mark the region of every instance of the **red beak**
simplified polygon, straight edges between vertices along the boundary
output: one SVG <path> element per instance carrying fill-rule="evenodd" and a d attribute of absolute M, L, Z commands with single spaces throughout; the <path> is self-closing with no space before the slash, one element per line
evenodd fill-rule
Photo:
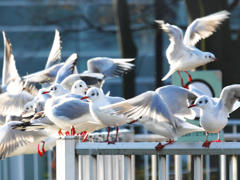
<path fill-rule="evenodd" d="M 212 60 L 217 61 L 219 60 L 216 58 Z"/>
<path fill-rule="evenodd" d="M 89 96 L 85 96 L 80 99 L 82 100 L 89 98 L 87 97 Z"/>
<path fill-rule="evenodd" d="M 190 108 L 197 106 L 194 104 L 191 104 L 191 105 L 187 107 Z"/>
<path fill-rule="evenodd" d="M 46 91 L 42 92 L 42 94 L 47 94 L 51 92 L 49 91 Z"/>

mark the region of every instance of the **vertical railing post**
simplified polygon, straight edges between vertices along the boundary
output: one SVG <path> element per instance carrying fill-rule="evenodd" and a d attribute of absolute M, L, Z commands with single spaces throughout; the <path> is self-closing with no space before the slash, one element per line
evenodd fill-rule
<path fill-rule="evenodd" d="M 231 159 L 230 157 L 229 175 L 230 176 L 229 179 L 232 180 L 237 180 L 238 178 L 238 174 L 237 170 L 238 172 L 237 165 L 237 155 L 232 155 Z"/>
<path fill-rule="evenodd" d="M 159 180 L 166 180 L 167 176 L 167 172 L 166 161 L 166 155 L 159 155 L 158 158 L 158 166 L 159 164 L 158 170 L 158 174 Z"/>
<path fill-rule="evenodd" d="M 77 177 L 77 172 L 76 168 L 77 166 L 77 162 L 75 152 L 75 138 L 70 136 L 69 137 L 65 137 L 62 139 L 58 139 L 56 143 L 56 168 L 57 170 L 56 175 L 56 179 L 59 180 L 67 180 L 72 179 L 70 180 L 75 180 L 79 177 Z"/>
<path fill-rule="evenodd" d="M 113 167 L 114 171 L 113 172 L 113 176 L 115 180 L 120 180 L 120 174 L 119 176 L 120 172 L 120 166 L 119 159 L 119 155 L 115 155 L 111 158 L 113 158 Z"/>
<path fill-rule="evenodd" d="M 151 155 L 151 164 L 152 168 L 151 166 L 151 172 L 152 180 L 157 180 L 157 155 Z"/>
<path fill-rule="evenodd" d="M 226 155 L 220 155 L 220 179 L 222 180 L 226 180 Z"/>
<path fill-rule="evenodd" d="M 131 155 L 131 180 L 135 180 L 135 155 Z"/>
<path fill-rule="evenodd" d="M 208 155 L 205 156 L 205 160 L 206 166 L 205 165 L 206 169 L 205 167 L 206 176 L 206 180 L 210 180 L 210 156 Z"/>
<path fill-rule="evenodd" d="M 194 158 L 193 162 L 194 160 L 194 180 L 202 180 L 203 178 L 203 168 L 202 159 L 201 155 L 194 155 L 193 158 L 194 156 L 193 160 Z"/>
<path fill-rule="evenodd" d="M 104 180 L 105 177 L 104 172 L 104 160 L 103 155 L 97 155 L 97 176 L 98 178 L 96 179 L 100 180 Z"/>
<path fill-rule="evenodd" d="M 181 155 L 174 155 L 175 163 L 175 167 L 174 165 L 175 171 L 175 180 L 182 180 L 182 159 Z"/>

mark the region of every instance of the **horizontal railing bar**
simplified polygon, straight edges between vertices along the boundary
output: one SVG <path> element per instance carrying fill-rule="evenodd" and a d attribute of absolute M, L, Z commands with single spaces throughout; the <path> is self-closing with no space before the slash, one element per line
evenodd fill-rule
<path fill-rule="evenodd" d="M 172 155 L 176 154 L 183 155 L 222 155 L 222 154 L 226 155 L 230 155 L 234 154 L 239 155 L 240 153 L 240 142 L 230 142 L 212 143 L 210 148 L 202 148 L 202 142 L 177 142 L 167 146 L 161 150 L 156 152 L 155 147 L 158 143 L 154 142 L 123 142 L 114 144 L 100 143 L 90 143 L 76 143 L 76 153 L 79 155 L 133 155 L 131 154 L 138 155 L 150 155 L 154 154 L 161 155 L 168 155 L 166 154 Z"/>

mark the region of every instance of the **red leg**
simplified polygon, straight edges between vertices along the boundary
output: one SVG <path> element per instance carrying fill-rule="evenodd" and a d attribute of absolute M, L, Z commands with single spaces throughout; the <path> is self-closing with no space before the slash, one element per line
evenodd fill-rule
<path fill-rule="evenodd" d="M 88 134 L 85 130 L 85 132 L 86 132 L 83 138 L 82 142 L 85 142 L 87 140 Z"/>
<path fill-rule="evenodd" d="M 119 127 L 117 125 L 116 130 L 116 136 L 114 142 L 117 142 L 118 138 Z"/>
<path fill-rule="evenodd" d="M 111 130 L 109 126 L 108 128 L 107 141 L 109 144 L 109 140 L 110 130 Z"/>
<path fill-rule="evenodd" d="M 119 128 L 120 127 L 116 126 L 116 133 L 115 140 L 113 141 L 108 141 L 108 144 L 115 144 L 116 141 L 117 143 L 118 134 Z"/>
<path fill-rule="evenodd" d="M 166 145 L 162 145 L 160 142 L 156 147 L 155 145 L 155 150 L 158 151 L 159 151 Z"/>
<path fill-rule="evenodd" d="M 67 136 L 71 135 L 70 134 L 69 131 L 66 131 L 65 134 Z"/>
<path fill-rule="evenodd" d="M 76 131 L 73 125 L 71 128 L 71 134 L 73 137 L 76 133 Z"/>
<path fill-rule="evenodd" d="M 181 86 L 184 87 L 184 82 L 182 77 L 179 70 L 178 72 L 177 70 L 178 75 L 180 78 L 181 82 Z"/>
<path fill-rule="evenodd" d="M 45 141 L 41 141 L 42 143 L 42 151 L 44 155 L 46 153 L 45 148 Z"/>
<path fill-rule="evenodd" d="M 218 139 L 211 142 L 224 142 L 220 140 L 220 130 L 218 133 Z"/>
<path fill-rule="evenodd" d="M 171 139 L 168 140 L 168 142 L 167 140 L 165 144 L 162 144 L 160 143 L 155 147 L 156 151 L 159 151 L 167 145 L 174 143 L 175 141 Z"/>
<path fill-rule="evenodd" d="M 63 134 L 61 130 L 62 129 L 59 129 L 58 134 L 60 137 L 62 135 L 63 137 Z"/>
<path fill-rule="evenodd" d="M 188 82 L 191 83 L 192 81 L 192 77 L 190 73 L 186 71 L 184 71 L 188 76 Z"/>
<path fill-rule="evenodd" d="M 211 143 L 211 141 L 208 141 L 208 134 L 210 133 L 206 132 L 206 139 L 204 143 L 203 142 L 202 147 L 207 147 L 208 149 Z"/>
<path fill-rule="evenodd" d="M 85 142 L 88 136 L 88 135 L 87 131 L 84 131 L 79 134 L 82 136 L 82 142 Z"/>
<path fill-rule="evenodd" d="M 38 143 L 38 153 L 42 158 L 43 154 L 40 150 L 40 147 Z"/>

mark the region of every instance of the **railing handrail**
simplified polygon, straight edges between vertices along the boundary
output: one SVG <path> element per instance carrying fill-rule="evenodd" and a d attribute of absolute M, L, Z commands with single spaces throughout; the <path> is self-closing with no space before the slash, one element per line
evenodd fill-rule
<path fill-rule="evenodd" d="M 77 155 L 155 155 L 211 155 L 234 155 L 232 154 L 239 155 L 240 153 L 240 142 L 228 142 L 212 143 L 210 148 L 206 148 L 202 147 L 202 142 L 176 142 L 163 148 L 162 150 L 158 151 L 155 150 L 155 146 L 159 143 L 153 142 L 123 142 L 114 144 L 100 143 L 89 143 L 77 143 L 75 151 Z"/>

